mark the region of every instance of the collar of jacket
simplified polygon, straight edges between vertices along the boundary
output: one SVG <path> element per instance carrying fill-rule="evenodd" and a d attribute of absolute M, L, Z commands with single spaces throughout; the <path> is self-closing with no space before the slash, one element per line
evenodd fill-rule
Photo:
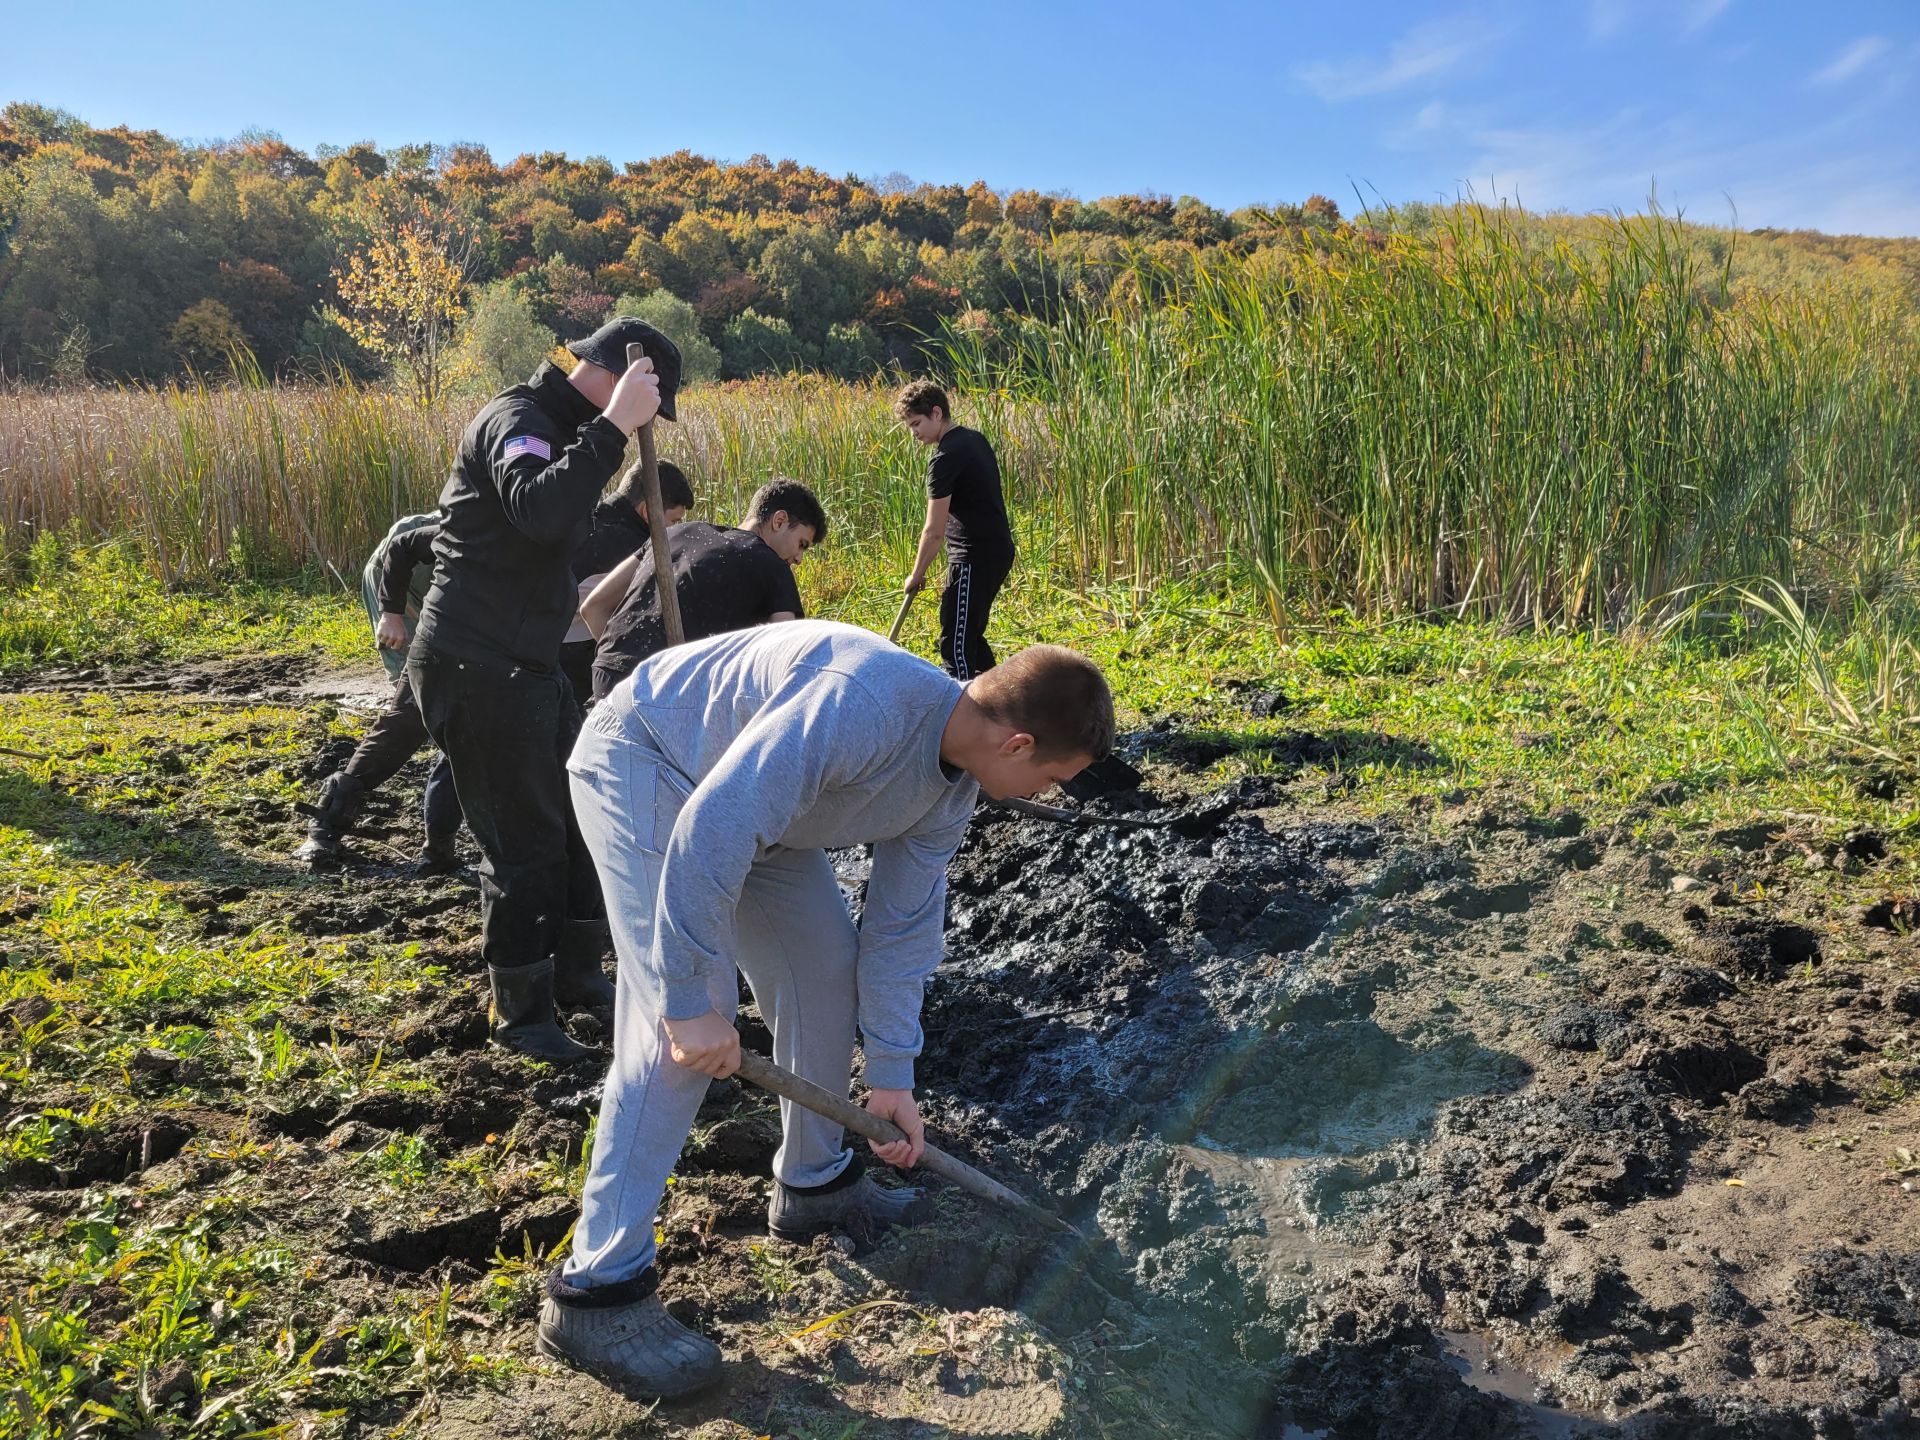
<path fill-rule="evenodd" d="M 600 411 L 570 383 L 567 375 L 549 360 L 543 363 L 531 378 L 530 385 L 540 406 L 570 430 L 577 430 L 600 415 Z"/>

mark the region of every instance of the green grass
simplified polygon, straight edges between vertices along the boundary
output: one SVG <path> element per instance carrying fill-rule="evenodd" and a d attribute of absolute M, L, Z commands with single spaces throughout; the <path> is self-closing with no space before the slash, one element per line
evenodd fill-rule
<path fill-rule="evenodd" d="M 493 1380 L 517 1364 L 509 1338 L 533 1306 L 542 1255 L 504 1255 L 466 1286 L 423 1280 L 347 1305 L 323 1247 L 343 1183 L 391 1208 L 513 1202 L 579 1189 L 582 1155 L 512 1131 L 457 1150 L 402 1134 L 377 1139 L 358 1156 L 279 1137 L 266 1115 L 445 1081 L 393 1043 L 389 1027 L 419 987 L 446 983 L 416 945 L 371 936 L 344 942 L 301 935 L 289 913 L 333 886 L 285 862 L 309 760 L 340 724 L 331 707 L 200 703 L 189 697 L 71 691 L 0 695 L 0 747 L 53 758 L 0 757 L 0 1090 L 14 1119 L 0 1134 L 0 1165 L 70 1166 L 94 1136 L 170 1111 L 218 1112 L 181 1151 L 186 1170 L 76 1191 L 70 1213 L 11 1212 L 0 1253 L 0 1437 L 163 1432 L 239 1438 L 305 1413 L 430 1433 L 432 1396 Z M 1573 809 L 1593 828 L 1619 822 L 1684 864 L 1720 826 L 1785 815 L 1817 841 L 1863 825 L 1889 834 L 1891 854 L 1870 883 L 1911 888 L 1918 874 L 1912 809 L 1862 793 L 1857 782 L 1876 745 L 1835 731 L 1830 694 L 1867 695 L 1873 671 L 1850 624 L 1693 626 L 1617 637 L 1466 622 L 1328 620 L 1276 630 L 1261 592 L 1216 569 L 1157 584 L 1066 585 L 1036 566 L 1019 570 L 992 627 L 997 646 L 1057 640 L 1095 657 L 1113 680 L 1129 728 L 1162 719 L 1220 736 L 1228 750 L 1202 785 L 1274 769 L 1291 776 L 1294 803 L 1333 816 L 1373 815 L 1456 844 L 1473 811 L 1546 818 Z M 309 584 L 167 590 L 126 557 L 85 548 L 43 555 L 31 592 L 62 597 L 33 653 L 213 659 L 268 652 L 376 667 L 357 598 Z M 895 609 L 897 576 L 861 548 L 826 546 L 801 569 L 810 611 L 883 629 Z M 1267 742 L 1298 732 L 1340 740 L 1340 757 L 1298 767 Z M 769 1296 L 787 1294 L 797 1278 L 773 1255 L 743 1259 Z M 928 596 L 910 615 L 905 641 L 930 654 L 938 608 Z M 198 1428 L 156 1387 L 185 1373 L 201 1399 Z M 289 1224 L 291 1197 L 316 1186 L 327 1219 Z M 210 931 L 208 907 L 228 884 L 253 892 Z M 1287 697 L 1271 719 L 1246 713 L 1246 685 Z M 139 1063 L 153 1049 L 194 1063 L 163 1076 Z M 0 617 L 13 635 L 19 591 L 0 593 Z M 144 606 L 169 606 L 163 634 Z"/>

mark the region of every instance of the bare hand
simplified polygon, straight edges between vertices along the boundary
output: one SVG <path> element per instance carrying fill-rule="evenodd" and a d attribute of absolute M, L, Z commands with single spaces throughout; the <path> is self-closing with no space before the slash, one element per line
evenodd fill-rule
<path fill-rule="evenodd" d="M 903 1169 L 910 1169 L 920 1161 L 925 1149 L 925 1127 L 910 1089 L 876 1089 L 870 1093 L 865 1105 L 868 1112 L 890 1121 L 906 1134 L 905 1140 L 883 1144 L 873 1141 L 869 1142 L 874 1153 L 885 1162 Z"/>
<path fill-rule="evenodd" d="M 651 360 L 644 357 L 627 369 L 617 382 L 603 414 L 625 433 L 630 434 L 653 420 L 658 411 L 660 403 L 658 377 L 654 374 Z"/>
<path fill-rule="evenodd" d="M 382 649 L 399 650 L 406 648 L 407 642 L 404 616 L 390 612 L 383 612 L 376 623 L 374 633 L 377 645 Z"/>
<path fill-rule="evenodd" d="M 670 1055 L 676 1064 L 716 1079 L 725 1079 L 739 1068 L 741 1057 L 740 1036 L 734 1025 L 716 1011 L 710 1010 L 701 1016 L 683 1020 L 667 1019 L 664 1023 L 670 1043 Z"/>
<path fill-rule="evenodd" d="M 917 572 L 908 577 L 903 584 L 902 589 L 906 596 L 917 595 L 926 585 L 925 575 Z"/>

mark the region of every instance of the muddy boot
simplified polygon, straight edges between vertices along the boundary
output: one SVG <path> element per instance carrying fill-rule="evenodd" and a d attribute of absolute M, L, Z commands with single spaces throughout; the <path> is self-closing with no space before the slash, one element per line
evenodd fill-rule
<path fill-rule="evenodd" d="M 565 923 L 555 958 L 554 975 L 554 999 L 559 1006 L 603 1010 L 613 1007 L 616 992 L 614 984 L 606 978 L 602 963 L 611 946 L 606 921 L 569 919 Z"/>
<path fill-rule="evenodd" d="M 489 966 L 493 1005 L 491 1039 L 495 1045 L 543 1060 L 567 1063 L 592 1057 L 597 1052 L 574 1041 L 556 1021 L 553 990 L 554 962 L 549 958 L 531 965 L 511 967 Z"/>
<path fill-rule="evenodd" d="M 323 785 L 317 810 L 310 822 L 308 838 L 296 851 L 294 858 L 311 865 L 322 865 L 339 860 L 344 834 L 352 827 L 365 801 L 367 791 L 362 781 L 344 770 L 328 777 Z"/>
<path fill-rule="evenodd" d="M 584 1289 L 566 1284 L 556 1271 L 550 1278 L 537 1329 L 536 1347 L 540 1354 L 564 1361 L 633 1398 L 662 1398 L 683 1395 L 715 1382 L 722 1372 L 721 1355 L 717 1345 L 671 1318 L 656 1294 L 657 1272 L 651 1265 L 640 1277 L 614 1285 Z"/>
<path fill-rule="evenodd" d="M 779 1238 L 800 1244 L 825 1231 L 838 1231 L 867 1242 L 891 1227 L 916 1223 L 920 1217 L 914 1209 L 922 1194 L 917 1189 L 881 1187 L 863 1172 L 857 1157 L 842 1175 L 820 1187 L 790 1187 L 776 1179 L 768 1210 L 769 1230 Z"/>
<path fill-rule="evenodd" d="M 414 873 L 421 877 L 452 874 L 460 869 L 456 843 L 457 831 L 439 832 L 428 830 L 422 851 L 415 862 Z"/>

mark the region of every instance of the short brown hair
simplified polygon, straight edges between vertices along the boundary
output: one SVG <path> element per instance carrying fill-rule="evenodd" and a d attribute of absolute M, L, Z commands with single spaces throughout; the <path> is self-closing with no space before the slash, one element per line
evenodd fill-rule
<path fill-rule="evenodd" d="M 893 404 L 893 412 L 896 418 L 904 420 L 913 415 L 930 415 L 936 407 L 947 421 L 952 421 L 952 411 L 947 394 L 940 386 L 929 380 L 916 380 L 906 384 L 897 392 Z"/>
<path fill-rule="evenodd" d="M 1097 666 L 1072 650 L 1052 645 L 1038 645 L 1023 650 L 977 677 L 968 687 L 968 694 L 993 721 L 1011 726 L 1034 737 L 1037 751 L 1044 759 L 1081 754 L 1098 761 L 1112 749 L 1116 724 L 1111 690 Z"/>

